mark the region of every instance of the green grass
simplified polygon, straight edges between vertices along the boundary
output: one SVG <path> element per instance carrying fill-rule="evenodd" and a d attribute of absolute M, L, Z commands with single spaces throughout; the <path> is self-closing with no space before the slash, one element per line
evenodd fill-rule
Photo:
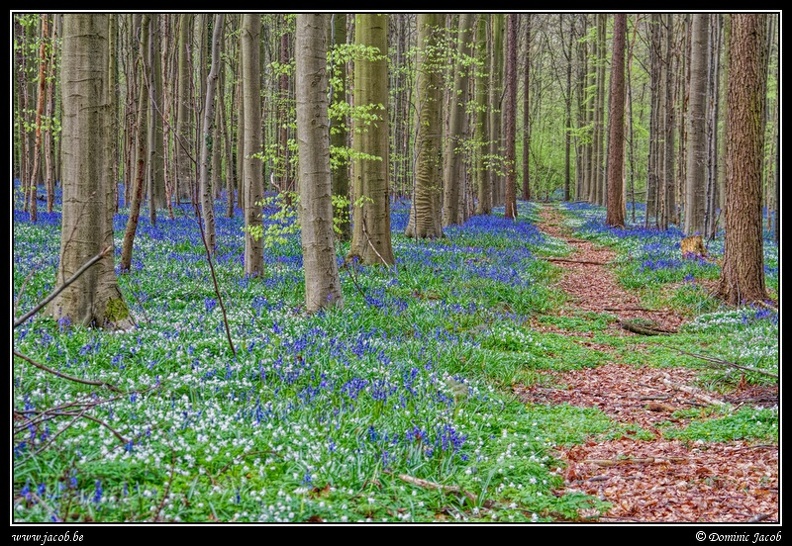
<path fill-rule="evenodd" d="M 547 383 L 547 373 L 590 368 L 615 359 L 634 365 L 695 367 L 712 388 L 726 388 L 739 378 L 725 371 L 704 368 L 698 359 L 680 354 L 677 349 L 724 358 L 770 371 L 778 369 L 778 322 L 758 309 L 722 310 L 673 273 L 670 285 L 657 276 L 645 277 L 644 301 L 674 301 L 695 319 L 673 337 L 639 338 L 613 335 L 611 314 L 559 314 L 566 300 L 553 286 L 561 269 L 536 257 L 569 252 L 560 242 L 543 237 L 526 218 L 536 217 L 536 205 L 521 203 L 518 223 L 480 216 L 436 242 L 405 239 L 397 222 L 406 222 L 406 208 L 394 206 L 395 268 L 353 266 L 340 270 L 345 307 L 309 316 L 304 313 L 300 245 L 296 235 L 268 250 L 263 279 L 246 279 L 243 274 L 240 220 L 218 219 L 219 248 L 215 263 L 236 354 L 232 353 L 193 220 L 184 217 L 139 227 L 132 273 L 119 276 L 119 284 L 140 324 L 134 331 L 117 333 L 63 327 L 42 314 L 14 331 L 14 349 L 61 373 L 117 386 L 121 391 L 66 381 L 15 358 L 13 376 L 14 410 L 31 412 L 80 406 L 92 419 L 63 414 L 14 432 L 13 476 L 14 520 L 20 522 L 73 521 L 351 521 L 429 522 L 442 521 L 533 521 L 578 520 L 581 509 L 605 509 L 601 500 L 580 494 L 556 495 L 562 484 L 562 463 L 553 458 L 553 447 L 625 437 L 645 438 L 645 431 L 614 422 L 597 409 L 522 404 L 510 393 L 513 383 Z M 59 217 L 43 215 L 38 224 L 15 218 L 13 287 L 19 316 L 53 289 L 59 243 Z M 743 419 L 777 424 L 777 412 L 750 417 L 737 414 L 702 417 L 702 423 L 732 419 L 732 429 Z M 643 244 L 603 233 L 601 237 L 627 252 Z M 608 354 L 585 346 L 592 342 L 610 346 Z M 554 328 L 547 334 L 530 328 L 534 322 Z M 406 477 L 446 487 L 427 487 Z M 125 218 L 115 220 L 118 235 Z"/>

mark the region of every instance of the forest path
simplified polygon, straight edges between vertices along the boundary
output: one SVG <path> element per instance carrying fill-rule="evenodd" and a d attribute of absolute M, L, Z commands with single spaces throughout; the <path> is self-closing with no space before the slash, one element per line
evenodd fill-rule
<path fill-rule="evenodd" d="M 583 492 L 612 503 L 607 513 L 583 512 L 580 516 L 601 522 L 765 522 L 779 521 L 778 492 L 778 445 L 758 445 L 743 441 L 721 442 L 688 442 L 664 438 L 661 428 L 670 424 L 681 428 L 691 421 L 674 412 L 711 405 L 706 394 L 691 387 L 699 374 L 687 367 L 640 367 L 619 362 L 619 353 L 612 345 L 582 341 L 591 350 L 599 350 L 612 357 L 611 361 L 598 367 L 562 372 L 546 372 L 551 382 L 529 386 L 515 385 L 514 392 L 523 402 L 548 405 L 569 404 L 574 406 L 598 408 L 612 419 L 634 430 L 639 427 L 654 436 L 649 440 L 637 440 L 630 434 L 611 440 L 557 448 L 556 456 L 564 462 L 564 485 L 558 493 Z M 684 318 L 668 310 L 649 310 L 642 308 L 638 297 L 620 286 L 609 265 L 616 257 L 615 252 L 573 237 L 563 225 L 563 214 L 555 206 L 545 205 L 541 211 L 540 230 L 565 241 L 575 249 L 567 258 L 549 260 L 565 269 L 558 284 L 570 297 L 560 314 L 611 313 L 620 320 L 610 324 L 608 334 L 641 337 L 622 328 L 619 324 L 628 319 L 652 320 L 661 329 L 674 331 L 683 323 Z M 726 396 L 709 395 L 714 399 L 738 405 L 756 400 L 750 386 Z M 537 329 L 582 337 L 595 337 L 590 333 L 579 333 L 536 324 Z M 637 342 L 633 350 L 640 352 L 652 350 L 650 346 Z"/>

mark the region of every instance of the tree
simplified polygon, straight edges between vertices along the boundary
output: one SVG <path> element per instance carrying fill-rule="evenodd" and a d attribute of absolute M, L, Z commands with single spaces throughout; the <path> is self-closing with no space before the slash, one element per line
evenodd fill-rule
<path fill-rule="evenodd" d="M 463 205 L 465 194 L 465 175 L 463 167 L 465 138 L 467 130 L 467 114 L 469 98 L 469 60 L 471 56 L 472 44 L 471 34 L 473 15 L 468 13 L 459 14 L 459 21 L 457 33 L 456 56 L 454 63 L 454 80 L 450 105 L 448 135 L 445 139 L 443 225 L 461 224 L 465 221 L 466 209 Z"/>
<path fill-rule="evenodd" d="M 331 164 L 333 195 L 341 202 L 349 199 L 349 189 L 350 184 L 348 155 L 340 154 Z M 347 74 L 347 63 L 342 55 L 342 59 L 337 59 L 331 66 L 333 83 L 332 88 L 333 104 L 339 104 L 346 103 Z M 348 149 L 348 132 L 347 127 L 348 117 L 345 113 L 340 113 L 330 119 L 330 141 L 331 149 Z M 331 16 L 331 22 L 332 50 L 341 51 L 347 40 L 347 15 L 342 13 L 336 13 Z M 337 238 L 342 241 L 348 241 L 351 237 L 349 206 L 335 206 L 334 211 Z"/>
<path fill-rule="evenodd" d="M 692 17 L 691 34 L 692 41 L 691 48 L 689 105 L 687 115 L 687 146 L 685 190 L 685 221 L 684 230 L 686 235 L 704 234 L 705 195 L 704 197 L 707 162 L 707 136 L 706 117 L 708 97 L 707 89 L 709 21 L 710 14 L 695 13 Z"/>
<path fill-rule="evenodd" d="M 623 174 L 624 160 L 624 122 L 625 100 L 625 56 L 626 34 L 626 13 L 616 13 L 614 22 L 613 47 L 611 73 L 608 157 L 607 196 L 607 204 L 606 225 L 613 227 L 624 227 L 625 221 L 624 182 Z"/>
<path fill-rule="evenodd" d="M 523 63 L 524 72 L 523 77 L 524 94 L 523 98 L 522 157 L 522 200 L 531 201 L 530 176 L 530 76 L 531 54 L 531 13 L 520 16 L 524 20 L 525 32 L 525 47 Z M 567 58 L 567 120 L 566 127 L 570 128 L 571 96 L 569 89 L 571 85 L 571 62 L 566 48 L 565 51 Z M 569 200 L 569 166 L 568 162 L 570 141 L 570 132 L 566 130 L 566 145 L 567 165 L 565 170 L 566 182 L 565 200 Z M 569 32 L 569 51 L 571 48 L 572 32 Z"/>
<path fill-rule="evenodd" d="M 334 250 L 332 187 L 330 168 L 328 105 L 327 54 L 327 34 L 329 22 L 329 14 L 301 14 L 297 14 L 296 45 L 296 95 L 301 235 L 305 281 L 305 300 L 307 311 L 311 313 L 323 308 L 342 304 L 340 281 Z"/>
<path fill-rule="evenodd" d="M 727 125 L 726 228 L 723 266 L 717 292 L 729 305 L 738 305 L 768 299 L 765 286 L 762 232 L 762 173 L 767 50 L 766 46 L 767 14 L 732 14 L 731 32 L 729 44 L 729 65 Z"/>
<path fill-rule="evenodd" d="M 210 252 L 214 252 L 216 244 L 214 209 L 214 197 L 210 182 L 211 160 L 210 155 L 215 144 L 213 140 L 213 129 L 215 118 L 215 98 L 219 73 L 219 45 L 223 30 L 224 15 L 216 14 L 214 20 L 214 25 L 212 41 L 211 68 L 207 77 L 205 103 L 203 114 L 201 148 L 200 177 L 201 206 L 207 247 Z"/>
<path fill-rule="evenodd" d="M 145 185 L 146 161 L 148 99 L 149 95 L 146 89 L 145 81 L 147 77 L 144 67 L 149 35 L 150 14 L 146 13 L 141 16 L 140 30 L 139 67 L 138 73 L 140 81 L 138 95 L 140 97 L 138 102 L 137 123 L 135 129 L 136 155 L 136 165 L 134 182 L 130 200 L 128 217 L 122 245 L 122 252 L 120 269 L 125 272 L 130 270 L 134 240 L 139 220 L 140 211 Z"/>
<path fill-rule="evenodd" d="M 160 40 L 161 32 L 160 26 L 161 18 L 158 14 L 152 12 L 150 26 L 149 46 L 146 55 L 146 67 L 148 75 L 148 82 L 146 91 L 149 95 L 148 128 L 148 148 L 149 160 L 147 164 L 148 171 L 147 180 L 147 191 L 149 207 L 149 215 L 152 225 L 156 224 L 157 210 L 166 207 L 164 168 L 164 141 L 162 115 L 163 101 L 163 89 Z"/>
<path fill-rule="evenodd" d="M 518 14 L 508 14 L 507 19 L 507 34 L 506 38 L 507 56 L 506 62 L 505 125 L 505 169 L 506 173 L 505 192 L 505 205 L 504 216 L 508 219 L 517 219 L 516 172 L 516 124 L 517 102 L 517 40 Z"/>
<path fill-rule="evenodd" d="M 82 325 L 125 330 L 135 325 L 120 290 L 114 272 L 113 233 L 114 190 L 109 165 L 108 133 L 109 115 L 107 91 L 108 41 L 108 18 L 115 15 L 79 13 L 68 13 L 63 15 L 63 50 L 61 80 L 62 97 L 63 179 L 62 235 L 57 279 L 61 284 L 93 257 L 103 255 L 99 261 L 59 294 L 50 304 L 49 312 L 63 324 Z"/>
<path fill-rule="evenodd" d="M 490 16 L 490 61 L 488 108 L 489 118 L 489 166 L 488 173 L 492 194 L 492 204 L 496 206 L 503 204 L 504 198 L 504 186 L 501 174 L 500 162 L 503 156 L 502 113 L 501 102 L 502 104 L 504 68 L 503 27 L 504 15 L 495 13 Z"/>
<path fill-rule="evenodd" d="M 241 46 L 242 83 L 243 95 L 242 99 L 244 126 L 244 147 L 243 160 L 245 164 L 243 169 L 244 181 L 245 254 L 244 259 L 246 275 L 261 276 L 263 272 L 263 242 L 257 230 L 261 229 L 262 223 L 260 202 L 263 198 L 263 178 L 258 159 L 252 155 L 261 152 L 260 65 L 260 54 L 259 39 L 261 28 L 260 14 L 244 14 L 242 21 Z"/>
<path fill-rule="evenodd" d="M 387 42 L 388 18 L 383 14 L 357 14 L 355 21 L 355 42 L 362 51 L 357 51 L 354 73 L 354 103 L 358 112 L 354 118 L 353 151 L 353 197 L 352 238 L 349 255 L 360 258 L 361 263 L 391 265 L 395 262 L 391 244 L 388 162 L 389 137 L 387 108 L 388 100 Z"/>
<path fill-rule="evenodd" d="M 492 207 L 492 188 L 489 174 L 485 169 L 485 155 L 488 150 L 487 137 L 488 133 L 487 120 L 487 100 L 488 94 L 487 83 L 487 73 L 484 68 L 487 64 L 487 32 L 489 16 L 485 14 L 480 14 L 477 21 L 475 51 L 477 61 L 474 79 L 475 96 L 474 101 L 475 107 L 474 138 L 475 148 L 474 173 L 476 180 L 477 197 L 476 214 L 490 214 Z"/>
<path fill-rule="evenodd" d="M 415 143 L 416 149 L 416 161 L 415 178 L 412 203 L 409 220 L 405 232 L 407 237 L 432 239 L 442 237 L 441 204 L 442 185 L 440 153 L 441 149 L 442 117 L 441 105 L 442 101 L 440 48 L 438 30 L 441 24 L 441 15 L 421 12 L 418 16 L 418 53 L 416 83 L 417 112 L 416 117 L 417 134 Z"/>
<path fill-rule="evenodd" d="M 188 56 L 189 46 L 189 31 L 192 24 L 192 15 L 186 13 L 179 16 L 179 31 L 177 48 L 178 52 L 177 85 L 177 97 L 176 132 L 175 136 L 177 141 L 176 148 L 177 175 L 176 180 L 176 189 L 177 201 L 180 203 L 184 201 L 190 202 L 192 198 L 193 177 L 194 175 L 192 151 L 192 112 L 189 106 L 191 85 Z"/>

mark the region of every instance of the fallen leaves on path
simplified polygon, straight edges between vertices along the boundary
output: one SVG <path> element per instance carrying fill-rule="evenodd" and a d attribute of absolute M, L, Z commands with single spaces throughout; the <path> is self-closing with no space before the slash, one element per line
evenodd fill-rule
<path fill-rule="evenodd" d="M 581 513 L 580 517 L 602 522 L 779 522 L 779 445 L 753 445 L 745 441 L 722 442 L 685 442 L 665 439 L 658 425 L 685 426 L 690 420 L 677 416 L 676 411 L 710 405 L 695 387 L 697 372 L 684 368 L 647 368 L 611 363 L 602 366 L 563 373 L 548 372 L 549 380 L 533 386 L 515 385 L 513 391 L 523 402 L 539 404 L 569 404 L 582 407 L 596 407 L 618 422 L 634 424 L 654 434 L 655 438 L 649 441 L 624 438 L 557 449 L 557 457 L 565 463 L 563 487 L 556 494 L 580 492 L 596 496 L 612 505 L 606 513 Z M 560 212 L 544 206 L 540 228 L 549 234 L 563 239 L 575 249 L 572 255 L 556 263 L 565 270 L 558 285 L 568 294 L 573 311 L 611 312 L 622 321 L 636 318 L 652 320 L 664 329 L 676 330 L 685 319 L 669 310 L 647 310 L 642 308 L 638 297 L 621 288 L 607 264 L 615 258 L 614 252 L 568 236 L 561 226 Z M 770 407 L 778 404 L 778 388 L 741 385 L 735 392 L 721 396 L 710 394 L 711 402 L 723 402 L 735 405 L 749 404 Z"/>

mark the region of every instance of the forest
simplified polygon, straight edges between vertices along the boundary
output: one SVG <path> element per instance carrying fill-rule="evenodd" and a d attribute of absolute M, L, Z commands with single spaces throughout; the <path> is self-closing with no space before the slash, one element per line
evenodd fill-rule
<path fill-rule="evenodd" d="M 281 524 L 572 524 L 601 529 L 608 524 L 729 523 L 763 540 L 780 540 L 780 12 L 403 13 L 285 12 L 15 12 L 11 12 L 12 163 L 11 524 L 15 525 L 276 523 Z"/>

